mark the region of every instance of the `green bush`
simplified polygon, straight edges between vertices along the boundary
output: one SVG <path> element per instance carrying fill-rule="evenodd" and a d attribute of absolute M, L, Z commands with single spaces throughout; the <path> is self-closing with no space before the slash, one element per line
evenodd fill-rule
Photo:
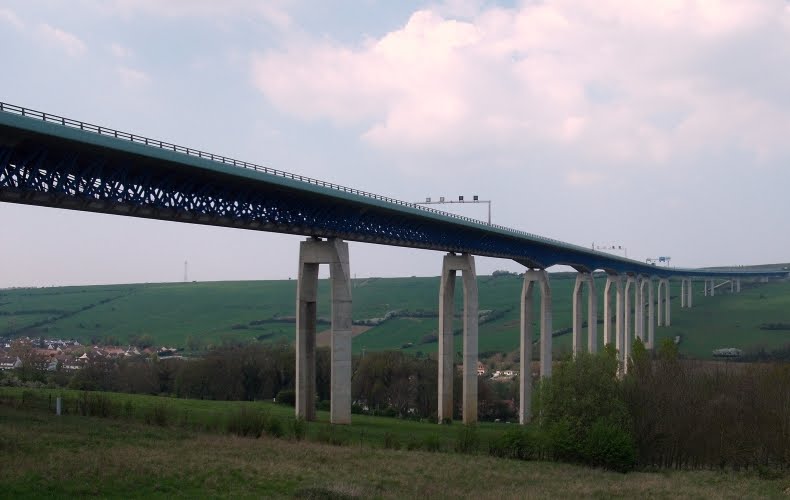
<path fill-rule="evenodd" d="M 145 420 L 147 424 L 151 424 L 156 425 L 163 427 L 167 426 L 170 421 L 170 411 L 167 406 L 163 403 L 156 403 L 146 415 Z"/>
<path fill-rule="evenodd" d="M 478 429 L 475 424 L 465 424 L 460 429 L 457 435 L 455 447 L 455 451 L 459 453 L 470 454 L 474 454 L 479 450 L 480 440 Z"/>
<path fill-rule="evenodd" d="M 551 455 L 554 460 L 570 462 L 577 462 L 581 461 L 582 455 L 582 448 L 579 437 L 568 420 L 564 419 L 547 425 L 546 430 L 549 450 Z"/>
<path fill-rule="evenodd" d="M 120 413 L 118 406 L 112 402 L 110 398 L 103 394 L 91 394 L 87 392 L 82 392 L 78 398 L 77 403 L 78 413 L 83 416 L 91 416 L 107 418 L 112 417 L 117 417 Z"/>
<path fill-rule="evenodd" d="M 396 435 L 389 431 L 384 434 L 384 442 L 383 444 L 385 449 L 392 449 L 397 450 L 401 448 L 401 444 Z"/>
<path fill-rule="evenodd" d="M 278 417 L 270 415 L 264 415 L 264 432 L 268 435 L 273 437 L 280 438 L 285 434 L 283 425 L 281 421 Z"/>
<path fill-rule="evenodd" d="M 291 429 L 295 440 L 299 441 L 303 440 L 306 436 L 307 432 L 307 421 L 302 417 L 297 417 L 292 420 L 291 425 Z"/>
<path fill-rule="evenodd" d="M 237 436 L 258 438 L 263 434 L 266 424 L 266 420 L 265 415 L 259 412 L 249 410 L 245 407 L 242 407 L 239 412 L 229 418 L 227 427 L 228 433 L 237 435 Z"/>
<path fill-rule="evenodd" d="M 295 406 L 295 399 L 296 401 L 295 391 L 291 389 L 283 389 L 277 393 L 276 398 L 277 403 L 291 406 Z"/>
<path fill-rule="evenodd" d="M 350 437 L 348 429 L 343 426 L 331 425 L 329 426 L 322 426 L 316 436 L 317 441 L 338 446 L 349 445 Z"/>
<path fill-rule="evenodd" d="M 512 428 L 495 438 L 489 445 L 489 454 L 498 457 L 525 460 L 537 458 L 538 454 L 538 445 L 535 438 L 523 427 L 519 426 Z"/>
<path fill-rule="evenodd" d="M 422 440 L 421 447 L 423 450 L 431 452 L 437 452 L 441 451 L 441 442 L 438 435 L 434 434 L 430 434 L 425 436 Z"/>
<path fill-rule="evenodd" d="M 584 461 L 590 465 L 621 472 L 626 472 L 632 470 L 636 463 L 636 448 L 633 438 L 630 433 L 617 424 L 605 419 L 600 419 L 592 425 L 584 444 L 583 451 Z"/>

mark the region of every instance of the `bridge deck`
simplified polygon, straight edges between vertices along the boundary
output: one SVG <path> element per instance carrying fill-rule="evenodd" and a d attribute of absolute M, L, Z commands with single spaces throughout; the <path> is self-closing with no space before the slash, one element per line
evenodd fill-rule
<path fill-rule="evenodd" d="M 634 273 L 665 277 L 675 275 L 705 277 L 726 276 L 774 276 L 787 274 L 776 271 L 711 270 L 658 267 L 502 226 L 487 223 L 422 206 L 141 136 L 6 104 L 0 102 L 0 201 L 46 206 L 85 211 L 321 237 L 338 237 L 353 241 L 456 252 L 512 259 L 531 267 L 544 268 L 563 263 L 583 270 Z"/>

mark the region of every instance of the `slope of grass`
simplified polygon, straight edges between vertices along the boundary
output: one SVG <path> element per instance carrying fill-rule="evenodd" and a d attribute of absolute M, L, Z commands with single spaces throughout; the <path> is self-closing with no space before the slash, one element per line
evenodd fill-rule
<path fill-rule="evenodd" d="M 34 336 L 76 338 L 83 341 L 112 335 L 124 343 L 134 335 L 150 334 L 159 345 L 185 346 L 189 337 L 216 344 L 228 339 L 294 340 L 294 323 L 269 321 L 295 315 L 296 281 L 277 281 L 151 284 L 6 290 L 0 291 L 0 335 L 14 332 Z M 701 284 L 696 284 L 693 309 L 680 309 L 679 283 L 673 283 L 672 327 L 656 329 L 657 338 L 681 336 L 681 353 L 708 359 L 713 349 L 724 347 L 753 348 L 757 347 L 776 348 L 790 343 L 790 332 L 759 330 L 761 323 L 790 322 L 790 282 L 775 282 L 744 287 L 742 294 L 732 295 L 721 288 L 715 297 L 703 297 Z M 354 319 L 382 318 L 389 310 L 429 313 L 435 316 L 397 318 L 375 327 L 354 339 L 353 351 L 399 349 L 411 342 L 408 352 L 435 352 L 438 344 L 421 342 L 426 335 L 435 334 L 438 326 L 438 278 L 367 278 L 353 281 Z M 521 279 L 515 276 L 479 276 L 480 309 L 503 313 L 498 319 L 480 324 L 479 351 L 511 351 L 518 348 L 519 303 Z M 571 273 L 552 276 L 554 330 L 571 327 L 571 294 L 574 283 Z M 322 280 L 319 285 L 319 317 L 328 318 L 330 314 L 328 281 Z M 555 354 L 570 351 L 570 334 L 554 338 Z M 599 317 L 602 313 L 604 279 L 597 281 Z M 460 313 L 463 301 L 460 283 L 456 291 L 456 311 Z M 599 327 L 599 349 L 603 344 L 603 328 Z M 455 322 L 456 329 L 462 326 L 460 317 Z M 460 336 L 456 346 L 461 349 Z"/>
<path fill-rule="evenodd" d="M 178 429 L 154 427 L 118 420 L 71 416 L 59 417 L 0 405 L 0 480 L 2 496 L 12 498 L 43 498 L 89 496 L 133 498 L 211 497 L 256 498 L 576 498 L 580 497 L 731 498 L 780 497 L 790 486 L 788 479 L 761 480 L 755 472 L 727 473 L 708 471 L 620 474 L 564 464 L 519 461 L 445 453 L 389 450 L 367 446 L 336 446 L 263 437 L 257 440 Z"/>

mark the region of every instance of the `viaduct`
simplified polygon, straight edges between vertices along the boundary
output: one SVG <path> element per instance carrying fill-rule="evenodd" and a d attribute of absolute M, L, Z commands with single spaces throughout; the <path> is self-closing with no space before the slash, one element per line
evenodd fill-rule
<path fill-rule="evenodd" d="M 520 301 L 520 422 L 527 423 L 530 417 L 533 320 L 539 318 L 540 377 L 552 376 L 552 293 L 547 267 L 568 265 L 578 272 L 573 293 L 572 352 L 597 350 L 597 301 L 593 271 L 604 271 L 603 340 L 615 346 L 624 371 L 636 337 L 653 349 L 655 327 L 671 325 L 669 279 L 681 281 L 681 307 L 692 307 L 692 282 L 703 281 L 705 294 L 714 295 L 716 281 L 728 280 L 732 291 L 740 291 L 741 279 L 758 280 L 787 276 L 787 272 L 663 268 L 418 205 L 148 138 L 0 102 L 0 201 L 84 211 L 308 236 L 300 245 L 296 307 L 296 415 L 315 419 L 316 300 L 319 265 L 329 265 L 331 285 L 331 423 L 346 424 L 351 422 L 351 341 L 352 305 L 348 241 L 444 251 L 439 294 L 438 420 L 452 419 L 454 357 L 453 323 L 456 276 L 460 270 L 463 293 L 463 320 L 462 413 L 465 424 L 477 421 L 478 295 L 474 255 L 511 259 L 526 267 Z M 584 332 L 583 305 L 585 290 L 587 299 L 587 328 Z M 541 307 L 536 314 L 533 303 L 539 294 Z"/>

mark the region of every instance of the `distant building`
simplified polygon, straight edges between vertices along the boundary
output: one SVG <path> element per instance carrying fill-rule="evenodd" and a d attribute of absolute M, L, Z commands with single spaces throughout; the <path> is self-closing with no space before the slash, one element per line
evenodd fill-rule
<path fill-rule="evenodd" d="M 17 368 L 21 368 L 23 364 L 19 357 L 0 357 L 0 370 L 12 370 Z"/>
<path fill-rule="evenodd" d="M 722 349 L 717 349 L 712 352 L 714 357 L 733 358 L 737 358 L 743 356 L 744 352 L 740 349 L 734 348 L 720 348 Z"/>

